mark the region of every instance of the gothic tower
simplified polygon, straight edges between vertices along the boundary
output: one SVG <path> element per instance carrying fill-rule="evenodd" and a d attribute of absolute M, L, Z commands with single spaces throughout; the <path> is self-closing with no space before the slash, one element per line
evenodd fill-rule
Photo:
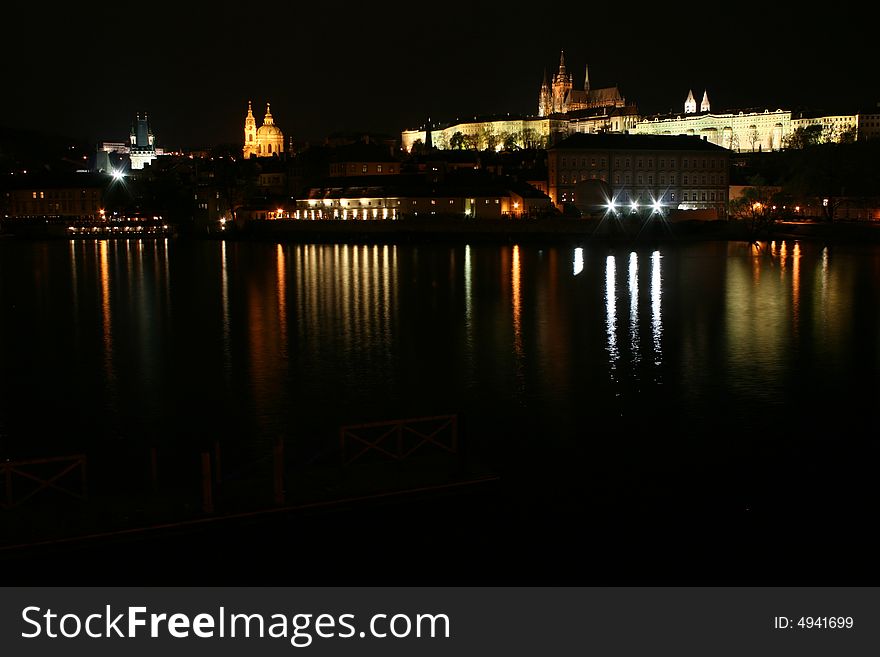
<path fill-rule="evenodd" d="M 696 102 L 692 90 L 689 90 L 688 96 L 684 104 L 684 110 L 685 114 L 696 113 Z"/>
<path fill-rule="evenodd" d="M 543 81 L 539 94 L 538 111 L 538 117 L 543 117 L 549 115 L 552 111 L 552 97 L 550 85 L 548 81 L 547 72 L 545 67 Z"/>
<path fill-rule="evenodd" d="M 248 103 L 248 112 L 245 120 L 244 131 L 245 136 L 244 141 L 243 154 L 244 158 L 248 158 L 252 154 L 256 154 L 256 124 L 252 109 L 251 100 Z"/>
<path fill-rule="evenodd" d="M 710 112 L 710 104 L 706 90 L 704 90 L 704 94 L 701 102 L 700 111 L 703 112 Z"/>
<path fill-rule="evenodd" d="M 557 74 L 553 76 L 552 91 L 552 113 L 563 113 L 567 112 L 570 95 L 573 85 L 573 76 L 567 72 L 564 59 L 564 51 L 561 51 L 560 64 Z"/>
<path fill-rule="evenodd" d="M 588 93 L 589 93 L 590 89 L 589 70 L 588 64 L 586 67 L 584 91 Z"/>

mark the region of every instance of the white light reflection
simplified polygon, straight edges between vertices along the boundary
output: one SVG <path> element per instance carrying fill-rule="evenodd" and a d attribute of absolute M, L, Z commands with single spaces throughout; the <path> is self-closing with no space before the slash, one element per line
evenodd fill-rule
<path fill-rule="evenodd" d="M 631 252 L 629 262 L 629 280 L 630 312 L 630 343 L 633 366 L 637 366 L 640 360 L 639 339 L 638 300 L 638 260 L 636 252 Z"/>
<path fill-rule="evenodd" d="M 609 255 L 606 260 L 606 324 L 607 348 L 609 355 L 609 359 L 613 372 L 619 359 L 619 353 L 616 335 L 616 299 L 615 270 L 616 264 L 614 255 Z"/>
<path fill-rule="evenodd" d="M 661 256 L 659 251 L 653 251 L 652 256 L 651 293 L 652 317 L 652 331 L 653 345 L 656 365 L 660 365 L 662 361 L 662 331 L 661 308 L 662 281 L 661 270 Z"/>
<path fill-rule="evenodd" d="M 574 249 L 573 271 L 573 275 L 576 276 L 583 271 L 584 267 L 583 248 L 579 247 Z"/>

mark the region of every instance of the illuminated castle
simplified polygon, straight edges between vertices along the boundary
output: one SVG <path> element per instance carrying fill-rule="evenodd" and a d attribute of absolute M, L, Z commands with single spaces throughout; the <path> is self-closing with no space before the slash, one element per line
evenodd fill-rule
<path fill-rule="evenodd" d="M 257 128 L 255 118 L 252 111 L 251 101 L 248 101 L 248 110 L 245 121 L 244 130 L 245 137 L 244 139 L 243 154 L 246 159 L 252 156 L 259 157 L 269 157 L 280 154 L 284 151 L 284 136 L 280 128 L 276 125 L 270 111 L 270 106 L 268 102 L 262 127 Z"/>
<path fill-rule="evenodd" d="M 616 108 L 625 106 L 625 100 L 621 95 L 618 86 L 594 89 L 590 89 L 589 71 L 586 67 L 584 90 L 573 90 L 573 74 L 568 72 L 565 65 L 564 52 L 561 52 L 559 70 L 552 78 L 552 82 L 548 82 L 546 71 L 539 95 L 538 110 L 538 116 L 543 117 L 555 114 L 562 114 L 579 110 L 590 109 Z"/>

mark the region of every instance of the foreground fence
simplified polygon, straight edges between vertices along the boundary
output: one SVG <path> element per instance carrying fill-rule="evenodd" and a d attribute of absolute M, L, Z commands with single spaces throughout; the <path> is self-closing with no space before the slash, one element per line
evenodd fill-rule
<path fill-rule="evenodd" d="M 4 486 L 4 493 L 0 500 L 0 506 L 7 508 L 16 507 L 42 493 L 49 493 L 82 500 L 87 499 L 87 460 L 85 455 L 66 456 L 0 462 L 0 479 Z"/>

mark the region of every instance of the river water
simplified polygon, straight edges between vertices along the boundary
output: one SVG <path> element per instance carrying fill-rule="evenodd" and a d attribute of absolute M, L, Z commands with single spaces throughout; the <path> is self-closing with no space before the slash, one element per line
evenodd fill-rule
<path fill-rule="evenodd" d="M 569 515 L 583 508 L 641 508 L 668 505 L 737 514 L 788 504 L 848 505 L 867 513 L 878 508 L 869 481 L 877 455 L 880 369 L 880 247 L 781 241 L 752 246 L 736 242 L 621 246 L 287 244 L 180 240 L 22 241 L 0 240 L 0 458 L 24 458 L 137 445 L 206 445 L 221 440 L 242 460 L 258 459 L 280 435 L 291 445 L 290 457 L 307 464 L 329 453 L 343 424 L 458 413 L 461 441 L 472 458 L 505 478 L 524 513 L 558 509 Z"/>

